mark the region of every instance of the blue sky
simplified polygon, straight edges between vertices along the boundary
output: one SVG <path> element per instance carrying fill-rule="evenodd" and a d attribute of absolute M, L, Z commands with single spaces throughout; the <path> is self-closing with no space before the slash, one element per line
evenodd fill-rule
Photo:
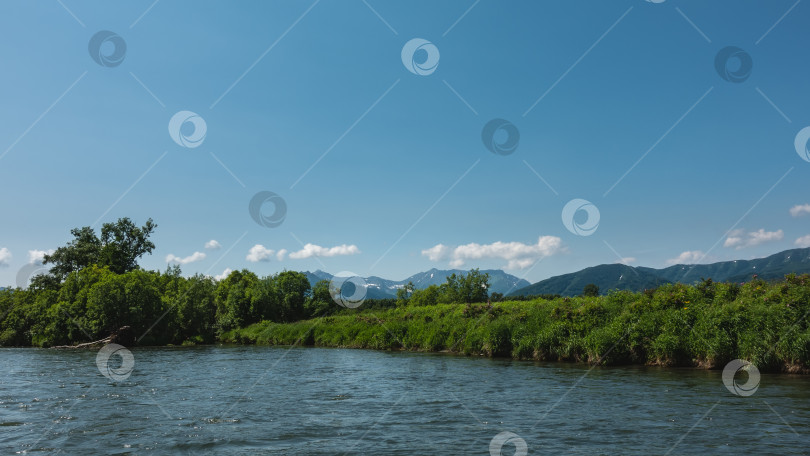
<path fill-rule="evenodd" d="M 0 283 L 13 284 L 18 270 L 41 252 L 67 243 L 70 229 L 128 216 L 141 223 L 151 216 L 158 225 L 155 253 L 141 261 L 143 267 L 165 269 L 168 259 L 182 259 L 184 272 L 220 275 L 226 269 L 248 268 L 262 275 L 286 269 L 341 271 L 399 279 L 432 267 L 501 268 L 532 281 L 623 258 L 628 264 L 661 267 L 680 259 L 688 262 L 757 257 L 810 242 L 810 205 L 810 164 L 795 152 L 794 137 L 810 123 L 808 60 L 810 6 L 793 0 L 764 2 L 706 1 L 439 2 L 343 1 L 144 2 L 3 1 L 0 25 L 6 37 L 0 47 L 0 181 L 3 222 L 0 226 Z M 286 216 L 277 227 L 260 226 L 247 210 L 252 196 L 262 191 L 276 193 L 286 202 Z M 505 119 L 519 131 L 519 144 L 512 154 L 494 154 L 483 145 L 482 130 L 491 119 Z M 182 147 L 169 135 L 169 119 L 182 110 L 204 119 L 207 134 L 195 147 Z M 584 199 L 598 209 L 599 226 L 586 237 L 567 229 L 561 215 L 567 202 Z M 92 59 L 87 44 L 100 31 L 111 31 L 127 44 L 123 62 L 105 67 Z M 724 81 L 714 66 L 717 53 L 734 45 L 750 56 L 754 68 L 739 82 Z M 402 48 L 414 38 L 431 42 L 439 52 L 438 66 L 417 75 L 403 65 Z M 587 227 L 586 212 L 577 211 L 573 226 Z M 115 45 L 107 41 L 96 55 L 110 55 Z M 413 55 L 418 66 L 427 55 L 424 49 Z M 725 67 L 734 73 L 740 61 L 732 58 Z M 179 134 L 191 137 L 194 129 L 186 123 Z M 493 141 L 501 144 L 508 134 L 502 128 Z M 262 206 L 266 216 L 274 213 L 272 204 Z M 204 247 L 214 239 L 220 248 Z"/>

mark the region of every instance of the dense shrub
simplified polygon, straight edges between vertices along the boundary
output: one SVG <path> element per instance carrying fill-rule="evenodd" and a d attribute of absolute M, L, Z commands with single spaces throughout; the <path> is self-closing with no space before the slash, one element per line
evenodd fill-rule
<path fill-rule="evenodd" d="M 437 351 L 442 350 L 473 355 L 508 356 L 524 359 L 574 361 L 611 364 L 646 364 L 719 368 L 732 359 L 741 358 L 751 360 L 763 371 L 807 372 L 810 367 L 810 328 L 805 315 L 810 309 L 810 276 L 790 276 L 779 282 L 769 283 L 757 280 L 742 284 L 714 283 L 708 279 L 695 286 L 670 284 L 640 293 L 615 291 L 599 297 L 560 298 L 551 296 L 533 300 L 470 304 L 426 304 L 413 298 L 420 293 L 414 292 L 408 305 L 394 308 L 357 310 L 338 314 L 325 319 L 284 324 L 265 322 L 223 334 L 222 340 L 233 342 L 248 339 L 253 343 L 272 344 L 294 344 L 301 340 L 311 340 L 315 345 L 345 347 Z"/>

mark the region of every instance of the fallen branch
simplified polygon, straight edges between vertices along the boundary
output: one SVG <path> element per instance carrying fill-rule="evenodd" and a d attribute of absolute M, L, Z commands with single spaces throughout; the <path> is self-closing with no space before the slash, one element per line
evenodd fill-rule
<path fill-rule="evenodd" d="M 103 339 L 91 342 L 83 343 L 76 345 L 68 345 L 56 346 L 50 347 L 56 349 L 64 349 L 68 348 L 72 349 L 93 347 L 99 345 L 105 345 L 110 343 L 114 343 L 125 346 L 130 346 L 134 345 L 136 341 L 133 333 L 131 327 L 127 326 L 124 326 L 115 331 L 109 336 Z"/>
<path fill-rule="evenodd" d="M 109 337 L 96 341 L 78 344 L 79 345 L 67 345 L 55 346 L 49 347 L 55 349 L 64 349 L 68 348 L 72 349 L 92 347 L 98 345 L 106 345 L 112 341 L 113 336 L 109 336 Z"/>

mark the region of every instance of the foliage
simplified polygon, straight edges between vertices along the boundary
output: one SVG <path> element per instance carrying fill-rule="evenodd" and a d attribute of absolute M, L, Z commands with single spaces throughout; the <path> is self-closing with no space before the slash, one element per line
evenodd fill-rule
<path fill-rule="evenodd" d="M 44 264 L 53 264 L 50 271 L 53 277 L 63 280 L 71 273 L 95 264 L 103 267 L 107 267 L 116 274 L 121 274 L 138 269 L 137 260 L 145 254 L 153 252 L 155 245 L 148 239 L 157 226 L 150 218 L 140 229 L 128 218 L 121 218 L 117 222 L 103 224 L 100 237 L 96 236 L 95 232 L 91 227 L 75 228 L 70 232 L 75 238 L 64 246 L 57 249 L 53 254 L 45 255 Z"/>
<path fill-rule="evenodd" d="M 810 327 L 803 317 L 810 309 L 810 275 L 789 275 L 782 282 L 770 283 L 758 280 L 742 284 L 718 283 L 707 280 L 696 286 L 670 284 L 642 293 L 615 291 L 599 297 L 556 298 L 474 304 L 450 304 L 418 305 L 414 303 L 421 291 L 415 290 L 408 306 L 340 313 L 327 317 L 318 324 L 314 321 L 302 321 L 285 324 L 264 322 L 222 334 L 221 339 L 227 342 L 274 344 L 304 343 L 319 346 L 436 351 L 492 356 L 507 356 L 521 359 L 575 361 L 610 364 L 642 364 L 720 368 L 734 358 L 749 359 L 762 371 L 810 372 Z M 439 291 L 437 287 L 430 291 L 422 290 L 426 296 Z"/>
<path fill-rule="evenodd" d="M 439 286 L 433 285 L 421 290 L 416 290 L 411 282 L 402 289 L 398 290 L 397 297 L 398 305 L 426 306 L 441 303 L 471 303 L 488 301 L 489 275 L 485 273 L 480 273 L 479 269 L 473 269 L 466 274 L 452 274 L 446 278 L 446 282 Z"/>
<path fill-rule="evenodd" d="M 397 298 L 369 300 L 359 309 L 342 308 L 333 302 L 327 281 L 320 281 L 311 289 L 305 274 L 288 270 L 264 278 L 246 270 L 234 271 L 221 281 L 202 275 L 183 277 L 179 267 L 170 267 L 164 272 L 140 270 L 135 260 L 155 247 L 148 239 L 155 226 L 150 219 L 141 229 L 126 218 L 114 224 L 105 224 L 98 239 L 90 227 L 73 230 L 74 240 L 46 258 L 53 265 L 52 276 L 26 289 L 0 289 L 0 346 L 54 346 L 99 340 L 128 325 L 140 344 L 178 344 L 222 342 L 313 345 L 383 349 L 433 350 L 524 359 L 714 367 L 721 367 L 734 358 L 749 359 L 762 371 L 810 372 L 810 282 L 810 275 L 789 275 L 779 282 L 766 282 L 756 277 L 745 283 L 723 283 L 705 279 L 693 286 L 669 283 L 640 293 L 614 290 L 600 297 L 597 285 L 586 286 L 579 298 L 544 295 L 501 302 L 503 295 L 488 297 L 489 277 L 475 269 L 464 275 L 451 274 L 443 285 L 417 290 L 410 284 L 398 291 Z"/>
<path fill-rule="evenodd" d="M 600 291 L 598 286 L 592 283 L 590 283 L 584 286 L 582 296 L 589 297 L 594 297 L 599 295 L 599 291 Z"/>
<path fill-rule="evenodd" d="M 138 343 L 151 345 L 216 342 L 219 332 L 252 324 L 261 321 L 289 322 L 317 316 L 312 309 L 326 309 L 327 314 L 335 311 L 324 300 L 323 292 L 315 295 L 309 293 L 309 284 L 304 274 L 288 271 L 262 278 L 248 271 L 235 271 L 222 281 L 201 275 L 182 277 L 179 267 L 169 267 L 165 273 L 137 269 L 119 275 L 106 267 L 93 264 L 68 274 L 65 279 L 56 289 L 38 288 L 0 290 L 0 346 L 48 346 L 73 344 L 103 339 L 124 326 L 129 326 L 138 338 Z"/>

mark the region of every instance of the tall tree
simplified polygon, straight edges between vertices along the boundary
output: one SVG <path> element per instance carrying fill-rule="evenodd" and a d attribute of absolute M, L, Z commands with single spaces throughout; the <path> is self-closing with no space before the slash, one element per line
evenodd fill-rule
<path fill-rule="evenodd" d="M 125 217 L 114 223 L 106 223 L 102 226 L 100 239 L 102 247 L 100 252 L 99 265 L 108 266 L 112 272 L 120 274 L 134 270 L 139 268 L 137 261 L 142 255 L 152 252 L 155 246 L 148 238 L 157 226 L 151 218 L 146 221 L 145 225 L 139 228 L 130 219 Z"/>
<path fill-rule="evenodd" d="M 590 283 L 584 286 L 582 295 L 588 297 L 595 297 L 599 295 L 599 288 L 596 284 Z"/>
<path fill-rule="evenodd" d="M 310 294 L 304 305 L 305 314 L 305 318 L 309 318 L 320 317 L 328 315 L 339 309 L 338 305 L 333 301 L 329 288 L 329 280 L 320 280 L 313 286 Z"/>
<path fill-rule="evenodd" d="M 91 227 L 73 228 L 70 233 L 75 237 L 66 246 L 58 248 L 53 254 L 45 255 L 43 263 L 47 264 L 49 263 L 53 264 L 50 270 L 51 274 L 57 277 L 61 280 L 65 278 L 69 273 L 83 269 L 93 264 L 98 264 L 101 250 L 101 242 Z"/>
<path fill-rule="evenodd" d="M 446 282 L 440 286 L 440 293 L 438 301 L 444 303 L 471 303 L 486 302 L 488 298 L 489 280 L 489 275 L 486 273 L 481 273 L 478 268 L 470 270 L 467 274 L 452 274 L 446 278 Z"/>
<path fill-rule="evenodd" d="M 113 273 L 122 274 L 139 268 L 137 261 L 142 255 L 153 252 L 155 245 L 148 239 L 157 226 L 150 217 L 143 227 L 137 227 L 133 221 L 126 217 L 114 223 L 104 223 L 101 229 L 101 237 L 97 236 L 94 230 L 90 227 L 75 228 L 70 232 L 75 238 L 66 245 L 60 247 L 53 253 L 44 257 L 44 264 L 53 264 L 50 273 L 61 281 L 69 274 L 95 264 L 108 267 Z"/>
<path fill-rule="evenodd" d="M 279 304 L 281 308 L 281 317 L 282 321 L 289 322 L 296 321 L 304 317 L 304 305 L 307 296 L 310 292 L 310 284 L 305 274 L 293 271 L 283 271 L 275 276 L 275 282 L 281 297 Z"/>

